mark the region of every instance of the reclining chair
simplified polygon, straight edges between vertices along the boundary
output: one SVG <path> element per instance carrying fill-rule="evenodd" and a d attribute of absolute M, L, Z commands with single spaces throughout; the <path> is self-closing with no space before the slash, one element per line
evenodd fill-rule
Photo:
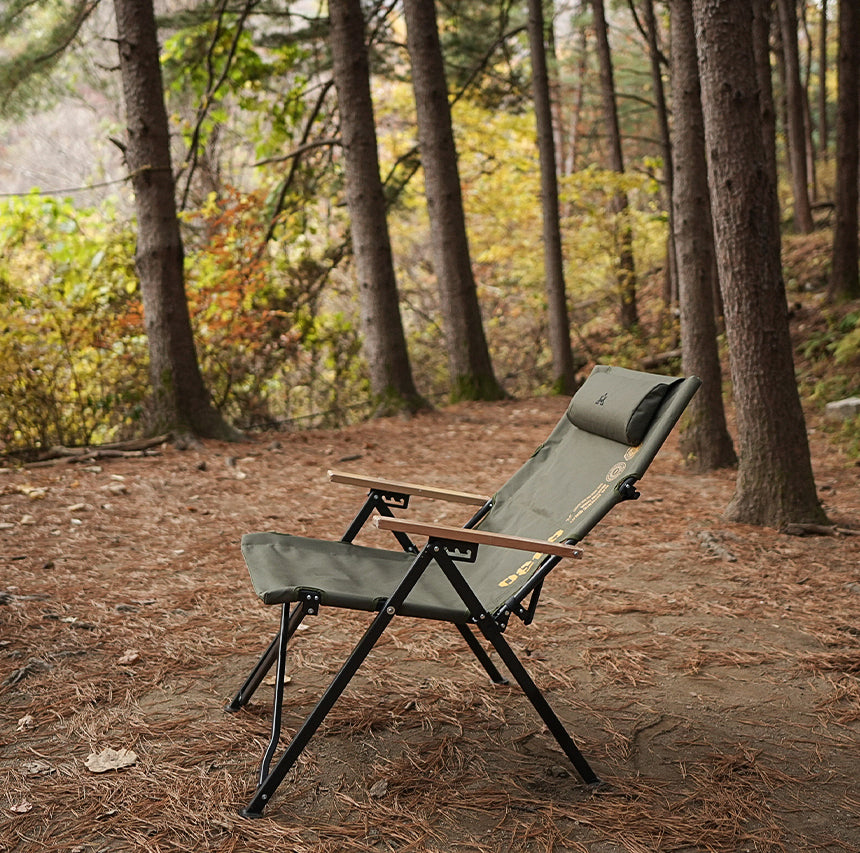
<path fill-rule="evenodd" d="M 475 627 L 494 649 L 586 784 L 599 783 L 596 775 L 502 634 L 513 615 L 528 625 L 534 618 L 544 580 L 561 559 L 582 556 L 576 545 L 617 502 L 639 497 L 636 485 L 701 383 L 698 378 L 673 378 L 601 365 L 595 367 L 546 441 L 492 498 L 330 471 L 330 480 L 369 488 L 364 504 L 340 541 L 325 541 L 273 532 L 246 534 L 241 547 L 256 592 L 264 603 L 282 605 L 281 628 L 227 708 L 234 712 L 245 706 L 271 667 L 277 663 L 271 739 L 263 756 L 257 789 L 241 815 L 259 818 L 265 806 L 395 615 L 451 622 L 494 683 L 506 681 L 474 633 Z M 273 767 L 272 763 L 280 738 L 287 645 L 304 618 L 327 607 L 359 610 L 376 614 L 335 677 Z M 394 518 L 393 509 L 407 509 L 410 497 L 451 500 L 478 508 L 462 528 Z M 372 515 L 378 527 L 393 532 L 401 551 L 356 545 L 352 541 Z M 413 543 L 412 536 L 427 538 L 422 548 Z"/>

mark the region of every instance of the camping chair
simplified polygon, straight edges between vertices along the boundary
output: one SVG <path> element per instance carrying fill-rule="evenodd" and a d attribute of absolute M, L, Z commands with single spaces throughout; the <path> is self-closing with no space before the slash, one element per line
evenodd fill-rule
<path fill-rule="evenodd" d="M 699 386 L 699 378 L 678 379 L 607 366 L 596 366 L 549 437 L 493 498 L 330 471 L 331 481 L 367 487 L 367 499 L 340 541 L 325 541 L 279 533 L 250 533 L 242 538 L 242 550 L 255 590 L 264 603 L 282 605 L 281 628 L 227 708 L 234 712 L 245 706 L 273 664 L 277 663 L 271 738 L 262 759 L 258 787 L 242 815 L 257 818 L 392 619 L 397 615 L 451 622 L 494 683 L 506 681 L 477 638 L 474 628 L 490 643 L 586 784 L 600 781 L 502 634 L 513 615 L 527 625 L 534 619 L 543 581 L 563 557 L 578 558 L 582 552 L 575 546 L 617 502 L 639 497 L 636 485 Z M 280 738 L 287 645 L 303 620 L 326 607 L 353 609 L 377 614 L 278 761 L 271 766 Z M 407 509 L 411 497 L 451 500 L 478 508 L 462 528 L 394 518 L 393 509 Z M 392 532 L 403 550 L 359 546 L 352 541 L 372 515 L 378 527 Z M 413 544 L 412 536 L 428 537 L 423 548 Z"/>

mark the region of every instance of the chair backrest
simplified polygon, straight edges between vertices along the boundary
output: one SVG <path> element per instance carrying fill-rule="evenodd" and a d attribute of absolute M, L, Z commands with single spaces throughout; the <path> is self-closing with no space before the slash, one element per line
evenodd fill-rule
<path fill-rule="evenodd" d="M 701 383 L 697 377 L 675 378 L 598 364 L 574 396 L 566 412 L 547 439 L 495 496 L 492 509 L 478 525 L 481 529 L 553 541 L 579 542 L 616 504 L 630 495 L 626 490 L 643 475 Z M 469 576 L 476 593 L 490 612 L 504 605 L 526 583 L 542 561 L 542 555 L 482 548 Z"/>

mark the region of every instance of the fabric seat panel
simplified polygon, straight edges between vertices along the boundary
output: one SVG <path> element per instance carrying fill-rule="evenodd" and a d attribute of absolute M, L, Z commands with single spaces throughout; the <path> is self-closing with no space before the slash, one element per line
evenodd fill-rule
<path fill-rule="evenodd" d="M 255 591 L 266 604 L 276 604 L 297 601 L 304 590 L 319 591 L 323 605 L 370 611 L 375 611 L 389 597 L 415 560 L 415 555 L 400 551 L 367 547 L 339 541 L 325 541 L 286 533 L 247 533 L 242 539 L 242 550 Z M 468 621 L 470 614 L 437 564 L 431 562 L 407 598 L 401 613 L 406 615 L 460 622 Z"/>

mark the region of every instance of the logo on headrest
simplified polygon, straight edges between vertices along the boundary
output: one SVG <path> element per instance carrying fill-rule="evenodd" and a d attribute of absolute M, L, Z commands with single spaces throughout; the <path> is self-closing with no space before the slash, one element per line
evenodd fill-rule
<path fill-rule="evenodd" d="M 604 405 L 606 401 L 608 396 L 608 392 L 602 395 L 595 403 L 595 405 L 599 405 L 602 406 Z"/>

